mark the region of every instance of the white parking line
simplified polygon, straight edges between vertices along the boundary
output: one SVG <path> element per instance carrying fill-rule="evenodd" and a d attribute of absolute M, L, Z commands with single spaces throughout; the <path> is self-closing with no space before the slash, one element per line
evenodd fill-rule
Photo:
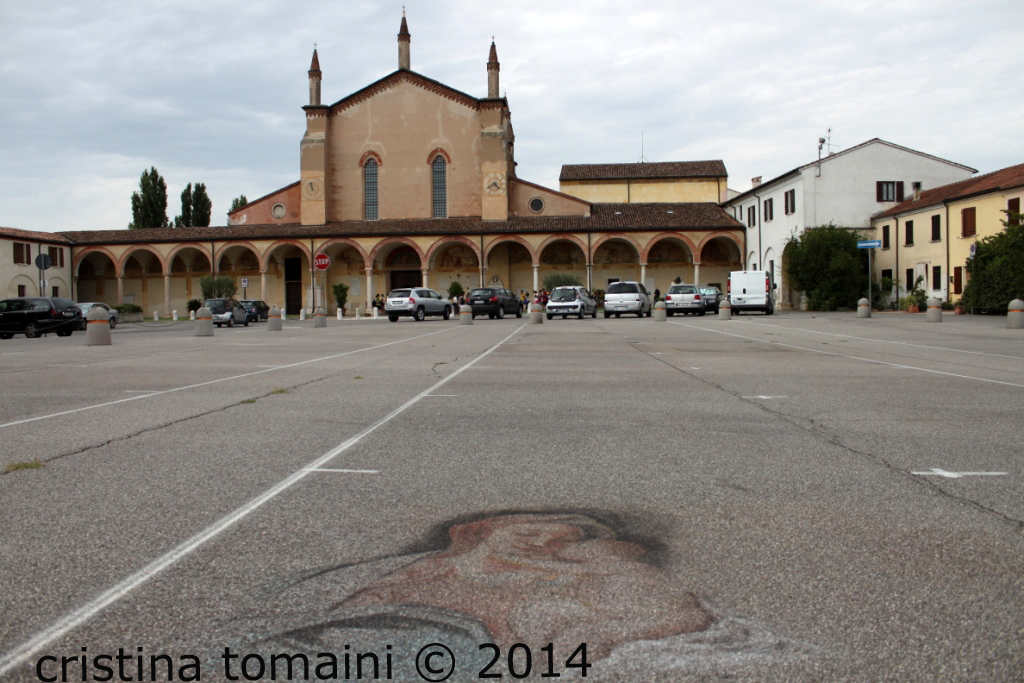
<path fill-rule="evenodd" d="M 366 351 L 374 350 L 401 343 L 407 342 L 460 328 L 455 327 L 378 345 L 284 365 L 274 366 L 264 369 L 232 376 L 127 398 L 102 403 L 69 410 L 1 424 L 0 429 L 28 423 L 62 416 L 155 396 L 162 395 L 252 376 L 283 369 L 288 369 L 304 365 L 333 359 Z"/>
<path fill-rule="evenodd" d="M 946 471 L 939 468 L 931 468 L 930 471 L 919 471 L 911 472 L 911 474 L 923 476 L 940 476 L 946 478 L 960 478 L 966 476 L 1006 476 L 1008 472 L 956 472 Z"/>
<path fill-rule="evenodd" d="M 329 472 L 344 473 L 367 474 L 379 474 L 379 470 L 342 469 L 316 468 L 308 468 L 303 471 L 314 472 Z"/>
<path fill-rule="evenodd" d="M 412 398 L 385 416 L 297 471 L 255 498 L 225 516 L 79 608 L 68 614 L 0 658 L 0 677 L 5 676 L 10 670 L 24 662 L 51 643 L 89 620 L 104 609 L 178 562 L 300 481 L 309 474 L 358 443 L 382 426 L 428 396 L 485 357 L 525 327 L 525 322 L 505 338 L 462 367 Z"/>
<path fill-rule="evenodd" d="M 1020 388 L 1024 388 L 1024 385 L 1020 384 L 936 370 L 860 357 L 836 352 L 826 351 L 758 338 L 746 336 L 678 322 L 671 323 L 707 332 L 711 332 L 728 336 L 770 344 L 826 355 L 847 358 L 873 364 L 878 364 L 890 367 L 924 372 L 928 373 Z"/>

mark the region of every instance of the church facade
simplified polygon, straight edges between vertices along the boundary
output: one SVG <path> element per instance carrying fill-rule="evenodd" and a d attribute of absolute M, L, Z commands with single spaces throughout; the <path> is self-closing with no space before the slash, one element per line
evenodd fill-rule
<path fill-rule="evenodd" d="M 187 300 L 201 297 L 199 278 L 210 273 L 234 277 L 241 297 L 261 299 L 292 312 L 321 305 L 333 313 L 332 284 L 349 284 L 349 309 L 397 287 L 423 285 L 444 293 L 454 280 L 469 288 L 487 284 L 524 292 L 540 289 L 548 273 L 570 273 L 595 290 L 617 280 L 638 280 L 664 291 L 672 281 L 724 284 L 729 271 L 741 268 L 746 229 L 718 205 L 726 179 L 724 165 L 713 161 L 714 177 L 700 179 L 715 189 L 700 193 L 647 192 L 622 201 L 613 193 L 586 194 L 573 187 L 558 192 L 521 178 L 516 174 L 515 141 L 508 100 L 499 94 L 500 66 L 493 41 L 489 49 L 487 97 L 476 98 L 411 70 L 411 37 L 404 15 L 398 37 L 398 70 L 332 104 L 321 103 L 322 75 L 316 50 L 308 73 L 309 97 L 300 147 L 298 180 L 231 212 L 224 227 L 74 232 L 61 233 L 71 246 L 74 299 L 139 304 L 147 311 L 184 311 Z M 316 254 L 330 256 L 330 267 L 322 273 L 312 266 Z"/>

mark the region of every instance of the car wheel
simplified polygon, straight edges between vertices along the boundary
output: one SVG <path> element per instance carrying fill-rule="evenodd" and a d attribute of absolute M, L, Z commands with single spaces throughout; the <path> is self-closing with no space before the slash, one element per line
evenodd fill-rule
<path fill-rule="evenodd" d="M 422 306 L 416 310 L 414 318 L 418 322 L 422 322 L 426 318 L 425 310 Z"/>
<path fill-rule="evenodd" d="M 606 311 L 604 311 L 603 314 L 604 318 L 606 319 L 610 318 L 610 312 Z"/>
<path fill-rule="evenodd" d="M 638 318 L 643 318 L 645 314 L 643 308 L 641 307 L 637 314 Z"/>
<path fill-rule="evenodd" d="M 585 311 L 584 307 L 581 306 L 578 316 L 579 319 L 583 319 L 585 315 Z"/>
<path fill-rule="evenodd" d="M 6 340 L 11 339 L 12 339 L 14 335 L 10 333 L 4 333 L 0 334 L 0 339 Z"/>
<path fill-rule="evenodd" d="M 471 319 L 475 320 L 476 315 L 475 313 L 471 313 Z"/>
<path fill-rule="evenodd" d="M 24 333 L 27 338 L 38 338 L 38 334 L 35 324 L 30 322 L 25 326 Z"/>
<path fill-rule="evenodd" d="M 701 309 L 697 314 L 697 315 L 702 317 L 705 315 L 706 311 L 703 309 Z"/>
<path fill-rule="evenodd" d="M 396 315 L 389 315 L 388 317 L 389 321 L 393 323 L 398 321 L 398 316 Z"/>
<path fill-rule="evenodd" d="M 499 305 L 498 309 L 496 313 L 496 317 L 499 319 L 503 319 L 505 315 L 505 311 L 503 305 Z"/>
<path fill-rule="evenodd" d="M 552 320 L 554 316 L 553 315 L 553 314 L 548 313 L 547 315 L 546 313 L 546 317 L 548 320 Z"/>
<path fill-rule="evenodd" d="M 591 317 L 596 319 L 597 315 L 597 311 L 596 306 L 595 307 L 592 311 Z"/>
<path fill-rule="evenodd" d="M 620 313 L 615 313 L 615 318 L 618 319 L 622 316 L 621 315 Z"/>
<path fill-rule="evenodd" d="M 652 317 L 653 307 L 650 308 L 649 307 L 646 313 L 646 317 Z"/>
<path fill-rule="evenodd" d="M 248 327 L 249 325 L 249 320 L 247 316 L 244 321 L 243 326 Z"/>
<path fill-rule="evenodd" d="M 233 316 L 232 316 L 227 319 L 227 325 L 230 329 L 231 328 L 235 325 L 234 324 Z"/>
<path fill-rule="evenodd" d="M 516 317 L 518 318 L 522 318 L 523 314 L 523 308 L 521 305 L 517 307 L 516 312 Z"/>
<path fill-rule="evenodd" d="M 109 325 L 110 329 L 115 329 L 116 325 L 116 319 L 112 317 L 109 320 Z"/>
<path fill-rule="evenodd" d="M 674 313 L 674 311 L 668 310 L 666 312 L 667 317 L 673 317 Z"/>

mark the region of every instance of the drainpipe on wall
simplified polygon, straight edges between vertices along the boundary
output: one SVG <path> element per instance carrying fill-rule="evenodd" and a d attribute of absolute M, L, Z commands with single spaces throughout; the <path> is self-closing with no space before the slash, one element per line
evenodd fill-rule
<path fill-rule="evenodd" d="M 758 257 L 761 268 L 763 271 L 763 261 L 762 254 L 763 250 L 762 245 L 762 229 L 763 217 L 761 213 L 761 199 L 759 195 L 753 194 L 756 200 L 755 215 L 757 216 L 758 230 L 758 240 L 759 244 Z"/>
<path fill-rule="evenodd" d="M 894 276 L 899 279 L 901 272 L 899 266 L 899 228 L 898 215 L 894 215 L 894 231 L 893 236 L 895 252 L 895 269 Z M 897 300 L 899 297 L 899 288 L 897 285 Z"/>

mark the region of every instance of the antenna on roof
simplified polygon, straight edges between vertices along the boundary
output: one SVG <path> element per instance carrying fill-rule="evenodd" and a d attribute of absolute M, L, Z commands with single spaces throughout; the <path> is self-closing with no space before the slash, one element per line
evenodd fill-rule
<path fill-rule="evenodd" d="M 648 161 L 644 155 L 644 134 L 642 131 L 641 136 L 641 154 L 638 163 L 644 163 Z"/>

